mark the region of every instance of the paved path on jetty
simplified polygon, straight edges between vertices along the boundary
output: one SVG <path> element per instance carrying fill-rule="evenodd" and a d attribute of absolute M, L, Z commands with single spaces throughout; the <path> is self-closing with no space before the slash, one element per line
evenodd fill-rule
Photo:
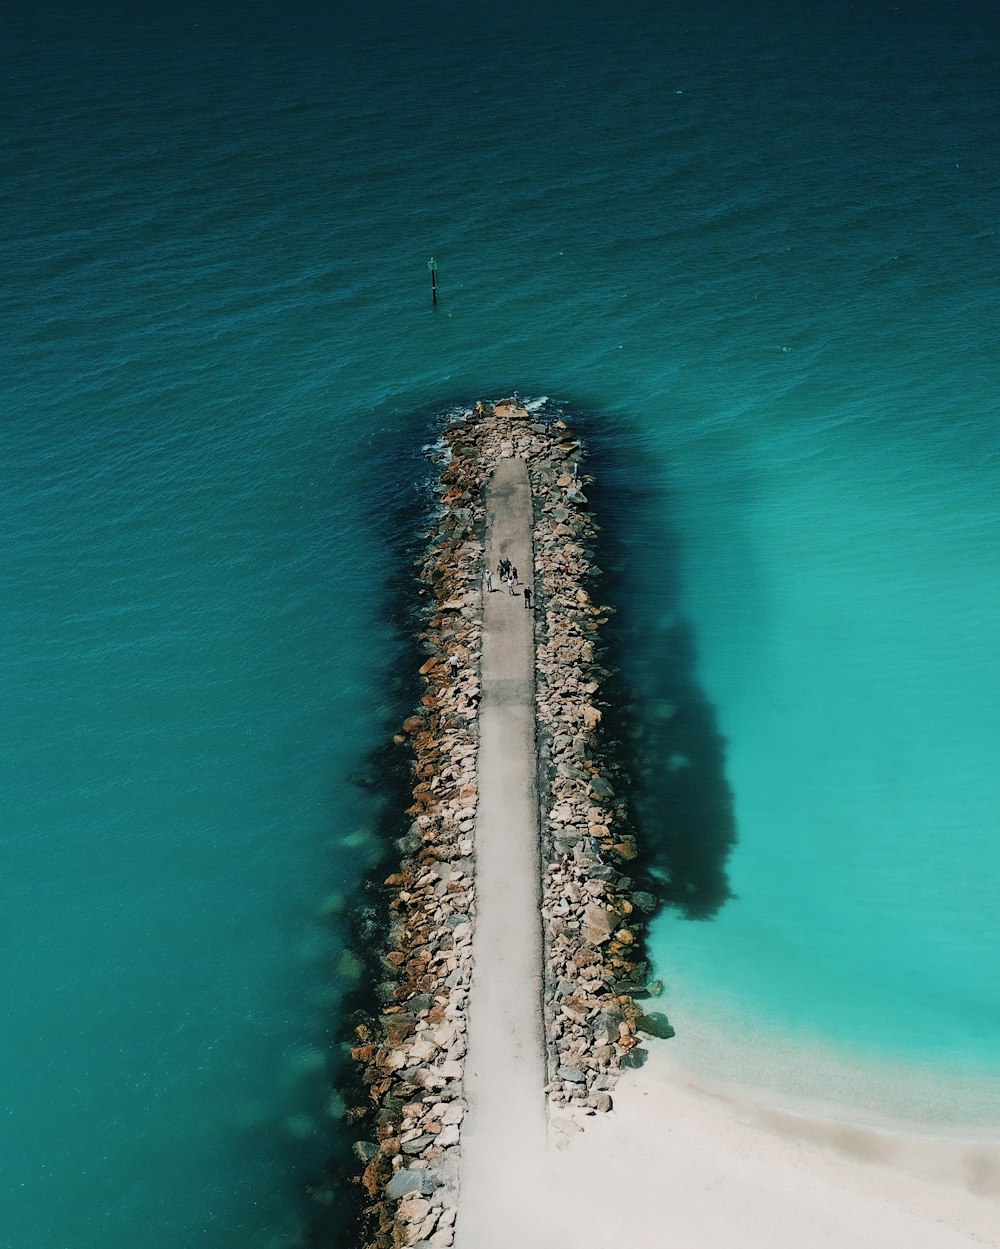
<path fill-rule="evenodd" d="M 538 1186 L 538 1168 L 545 1145 L 544 1060 L 537 772 L 535 737 L 533 612 L 525 609 L 521 586 L 513 598 L 494 572 L 501 557 L 511 558 L 524 585 L 533 586 L 531 493 L 526 464 L 522 459 L 500 460 L 487 495 L 486 558 L 499 589 L 484 598 L 476 848 L 476 918 L 473 942 L 473 978 L 469 1001 L 465 1085 L 468 1109 L 461 1140 L 461 1183 L 456 1233 L 456 1249 L 509 1249 L 533 1242 L 537 1219 L 522 1197 Z"/>

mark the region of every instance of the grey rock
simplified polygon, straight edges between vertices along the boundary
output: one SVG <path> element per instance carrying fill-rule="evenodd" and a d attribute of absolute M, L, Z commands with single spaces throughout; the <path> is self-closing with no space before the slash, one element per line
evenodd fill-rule
<path fill-rule="evenodd" d="M 664 1014 L 657 1012 L 640 1015 L 636 1021 L 636 1028 L 654 1037 L 662 1039 L 670 1039 L 675 1035 L 675 1031 Z"/>
<path fill-rule="evenodd" d="M 620 980 L 616 980 L 611 982 L 613 990 L 617 995 L 625 994 L 637 999 L 644 998 L 649 996 L 645 985 L 643 982 Z"/>
<path fill-rule="evenodd" d="M 614 1042 L 618 1040 L 619 1034 L 619 1026 L 624 1020 L 624 1013 L 616 1007 L 600 1013 L 593 1021 L 591 1026 L 593 1034 L 596 1040 Z"/>
<path fill-rule="evenodd" d="M 581 1084 L 586 1083 L 586 1072 L 580 1067 L 575 1065 L 565 1064 L 561 1064 L 557 1069 L 556 1075 L 560 1079 L 568 1083 Z"/>
<path fill-rule="evenodd" d="M 411 1193 L 417 1193 L 427 1196 L 434 1192 L 437 1186 L 437 1181 L 428 1171 L 408 1168 L 402 1168 L 390 1179 L 385 1188 L 385 1196 L 391 1200 L 398 1200 Z"/>
<path fill-rule="evenodd" d="M 592 878 L 602 880 L 608 883 L 617 883 L 621 888 L 621 882 L 619 879 L 619 875 L 613 866 L 605 864 L 601 864 L 593 863 L 588 869 Z"/>
<path fill-rule="evenodd" d="M 656 898 L 653 894 L 643 891 L 636 891 L 631 896 L 631 900 L 636 907 L 647 913 L 651 913 L 656 910 L 658 904 Z"/>
<path fill-rule="evenodd" d="M 359 1161 L 364 1165 L 371 1161 L 379 1153 L 379 1148 L 376 1143 L 369 1141 L 355 1141 L 352 1146 L 352 1150 Z"/>

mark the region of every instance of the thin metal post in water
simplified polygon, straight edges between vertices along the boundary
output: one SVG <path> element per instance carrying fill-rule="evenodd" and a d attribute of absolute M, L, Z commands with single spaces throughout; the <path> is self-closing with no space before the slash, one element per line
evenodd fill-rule
<path fill-rule="evenodd" d="M 437 263 L 432 256 L 428 263 L 428 268 L 431 272 L 432 286 L 432 301 L 436 306 L 437 300 L 437 294 L 436 275 L 438 267 Z"/>

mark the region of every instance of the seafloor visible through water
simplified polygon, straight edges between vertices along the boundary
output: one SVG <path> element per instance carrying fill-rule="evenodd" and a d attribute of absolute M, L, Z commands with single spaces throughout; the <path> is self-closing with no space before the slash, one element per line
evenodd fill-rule
<path fill-rule="evenodd" d="M 356 775 L 405 704 L 406 550 L 421 535 L 422 447 L 447 406 L 518 389 L 565 402 L 592 443 L 625 675 L 636 688 L 644 740 L 663 747 L 642 794 L 676 869 L 652 942 L 674 1026 L 729 1038 L 712 1062 L 766 1083 L 778 1046 L 804 1092 L 840 1097 L 853 1070 L 974 1083 L 1000 1068 L 997 925 L 1000 698 L 996 363 L 997 29 L 987 5 L 748 6 L 730 2 L 476 7 L 271 5 L 157 6 L 23 4 L 5 19 L 1 353 L 3 780 L 1 1245 L 6 1249 L 281 1246 L 302 1220 L 304 1183 L 330 1151 L 329 1081 L 340 1002 L 357 977 L 341 924 L 376 845 L 385 799 Z M 932 1100 L 915 1109 L 937 1121 L 969 1109 Z M 426 259 L 438 258 L 440 305 L 432 309 Z"/>

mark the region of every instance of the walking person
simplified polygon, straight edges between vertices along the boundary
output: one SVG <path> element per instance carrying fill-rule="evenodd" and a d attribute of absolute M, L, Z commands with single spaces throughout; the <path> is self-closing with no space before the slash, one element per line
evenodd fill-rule
<path fill-rule="evenodd" d="M 459 671 L 459 661 L 457 656 L 453 652 L 448 661 L 449 667 L 453 676 L 457 676 Z"/>
<path fill-rule="evenodd" d="M 485 575 L 485 584 L 487 592 L 491 594 L 494 592 L 494 583 L 492 570 L 488 569 Z"/>
<path fill-rule="evenodd" d="M 515 566 L 510 565 L 510 574 L 515 584 L 519 584 L 519 579 L 517 569 Z"/>
<path fill-rule="evenodd" d="M 507 584 L 510 596 L 515 596 L 515 584 L 514 580 L 512 576 L 508 576 L 507 580 Z"/>
<path fill-rule="evenodd" d="M 530 587 L 525 586 L 523 593 L 525 609 L 530 609 L 531 606 L 532 592 Z"/>

